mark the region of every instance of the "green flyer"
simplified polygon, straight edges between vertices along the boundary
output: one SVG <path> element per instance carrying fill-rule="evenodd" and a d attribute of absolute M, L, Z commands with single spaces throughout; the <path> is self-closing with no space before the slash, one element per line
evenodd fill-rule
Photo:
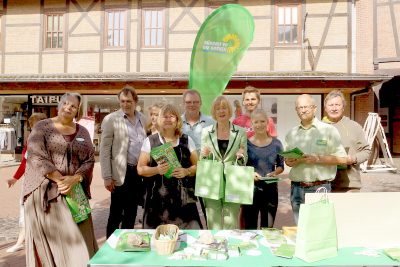
<path fill-rule="evenodd" d="M 170 179 L 175 168 L 180 168 L 181 166 L 180 162 L 179 161 L 173 148 L 171 143 L 166 143 L 162 145 L 151 149 L 150 155 L 158 164 L 167 163 L 168 163 L 169 167 L 168 171 L 163 175 L 166 177 Z"/>

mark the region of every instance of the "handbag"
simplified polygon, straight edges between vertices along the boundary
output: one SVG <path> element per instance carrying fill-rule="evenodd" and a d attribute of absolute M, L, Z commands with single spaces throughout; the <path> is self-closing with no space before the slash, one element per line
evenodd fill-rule
<path fill-rule="evenodd" d="M 89 214 L 91 213 L 91 210 L 89 202 L 86 196 L 82 187 L 81 183 L 76 183 L 72 188 L 68 195 L 65 196 L 66 201 L 69 208 L 72 216 L 75 222 L 79 223 L 89 218 Z"/>
<path fill-rule="evenodd" d="M 248 166 L 241 166 L 237 165 L 237 158 L 235 164 L 225 166 L 225 176 L 226 180 L 225 191 L 225 202 L 230 202 L 244 204 L 253 204 L 254 184 L 254 167 Z"/>
<path fill-rule="evenodd" d="M 202 159 L 197 162 L 196 178 L 195 189 L 195 196 L 202 197 L 217 200 L 221 199 L 223 196 L 223 163 L 216 160 L 213 153 L 213 160 L 207 159 Z"/>
<path fill-rule="evenodd" d="M 333 203 L 329 202 L 326 188 L 321 187 L 316 192 L 320 194 L 322 190 L 322 196 L 320 200 L 314 203 L 308 204 L 301 204 L 300 207 L 296 243 L 295 256 L 307 262 L 312 262 L 334 257 L 338 255 L 338 250 L 337 233 L 335 212 Z"/>

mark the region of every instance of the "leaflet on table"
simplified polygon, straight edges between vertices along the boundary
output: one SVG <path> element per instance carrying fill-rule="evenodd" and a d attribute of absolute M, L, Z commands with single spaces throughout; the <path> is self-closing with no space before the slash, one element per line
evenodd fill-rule
<path fill-rule="evenodd" d="M 385 254 L 391 258 L 392 259 L 398 261 L 400 261 L 400 248 L 387 248 L 383 250 Z"/>
<path fill-rule="evenodd" d="M 294 148 L 289 150 L 283 151 L 279 153 L 277 153 L 285 158 L 291 158 L 295 159 L 302 158 L 304 156 L 304 152 L 303 152 L 297 147 Z"/>
<path fill-rule="evenodd" d="M 278 247 L 277 247 L 275 251 L 272 251 L 272 253 L 276 256 L 286 258 L 291 258 L 294 256 L 295 250 L 295 245 L 289 244 L 282 244 Z"/>
<path fill-rule="evenodd" d="M 125 232 L 120 235 L 116 246 L 116 250 L 121 251 L 150 251 L 151 247 L 150 246 L 150 234 L 146 232 Z"/>
<path fill-rule="evenodd" d="M 180 168 L 181 166 L 180 162 L 179 161 L 173 148 L 171 143 L 166 143 L 162 145 L 151 149 L 150 155 L 157 163 L 158 164 L 168 163 L 169 168 L 167 172 L 163 175 L 166 177 L 170 179 L 175 168 Z"/>

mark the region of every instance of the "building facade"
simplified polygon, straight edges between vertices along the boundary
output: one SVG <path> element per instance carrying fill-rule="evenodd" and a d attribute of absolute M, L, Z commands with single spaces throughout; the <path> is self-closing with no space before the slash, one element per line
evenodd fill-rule
<path fill-rule="evenodd" d="M 242 4 L 253 16 L 255 23 L 254 39 L 227 87 L 226 93 L 232 101 L 239 98 L 244 86 L 251 85 L 260 89 L 263 95 L 263 104 L 277 123 L 279 136 L 284 136 L 286 130 L 298 123 L 294 110 L 293 98 L 300 93 L 309 93 L 315 95 L 322 116 L 324 95 L 332 89 L 342 89 L 350 105 L 346 109 L 346 114 L 363 124 L 369 112 L 379 110 L 379 100 L 375 97 L 382 82 L 389 80 L 399 67 L 391 61 L 398 61 L 398 23 L 391 24 L 396 30 L 391 32 L 383 28 L 389 24 L 381 19 L 390 17 L 399 20 L 399 2 L 390 0 L 254 0 L 238 1 L 196 0 L 115 0 L 39 0 L 18 1 L 4 0 L 0 6 L 0 114 L 5 124 L 17 112 L 23 112 L 25 118 L 33 111 L 42 111 L 51 116 L 56 114 L 57 97 L 67 91 L 77 91 L 84 95 L 86 114 L 95 118 L 97 128 L 105 114 L 118 108 L 115 95 L 125 84 L 133 85 L 142 97 L 139 106 L 144 111 L 152 103 L 161 99 L 181 105 L 180 95 L 188 86 L 188 77 L 192 47 L 200 26 L 210 13 L 223 4 Z M 393 134 L 393 125 L 388 132 L 391 139 L 400 138 Z M 277 102 L 278 109 L 275 113 L 270 106 Z M 389 40 L 393 40 L 393 45 L 380 40 Z"/>

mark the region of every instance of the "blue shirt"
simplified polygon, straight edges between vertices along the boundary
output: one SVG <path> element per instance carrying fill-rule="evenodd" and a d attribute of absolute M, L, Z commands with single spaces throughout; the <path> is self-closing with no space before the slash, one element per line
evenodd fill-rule
<path fill-rule="evenodd" d="M 277 154 L 283 150 L 283 146 L 281 142 L 277 139 L 273 138 L 270 144 L 260 147 L 255 145 L 248 140 L 247 142 L 248 156 L 247 166 L 253 166 L 255 170 L 260 176 L 265 177 L 269 173 L 273 171 L 278 167 L 284 168 L 284 160 L 282 156 Z"/>
<path fill-rule="evenodd" d="M 124 117 L 125 121 L 128 131 L 128 149 L 127 160 L 128 164 L 135 165 L 137 165 L 142 145 L 146 137 L 146 134 L 144 124 L 140 119 L 139 116 L 135 110 L 135 121 L 134 123 L 130 120 L 128 118 L 124 113 Z"/>
<path fill-rule="evenodd" d="M 201 147 L 201 137 L 202 129 L 214 123 L 214 121 L 211 117 L 204 115 L 200 113 L 200 116 L 198 121 L 192 125 L 191 125 L 187 122 L 185 114 L 181 116 L 183 124 L 182 130 L 184 134 L 186 134 L 190 137 L 191 137 L 195 144 L 198 154 L 200 153 Z"/>

